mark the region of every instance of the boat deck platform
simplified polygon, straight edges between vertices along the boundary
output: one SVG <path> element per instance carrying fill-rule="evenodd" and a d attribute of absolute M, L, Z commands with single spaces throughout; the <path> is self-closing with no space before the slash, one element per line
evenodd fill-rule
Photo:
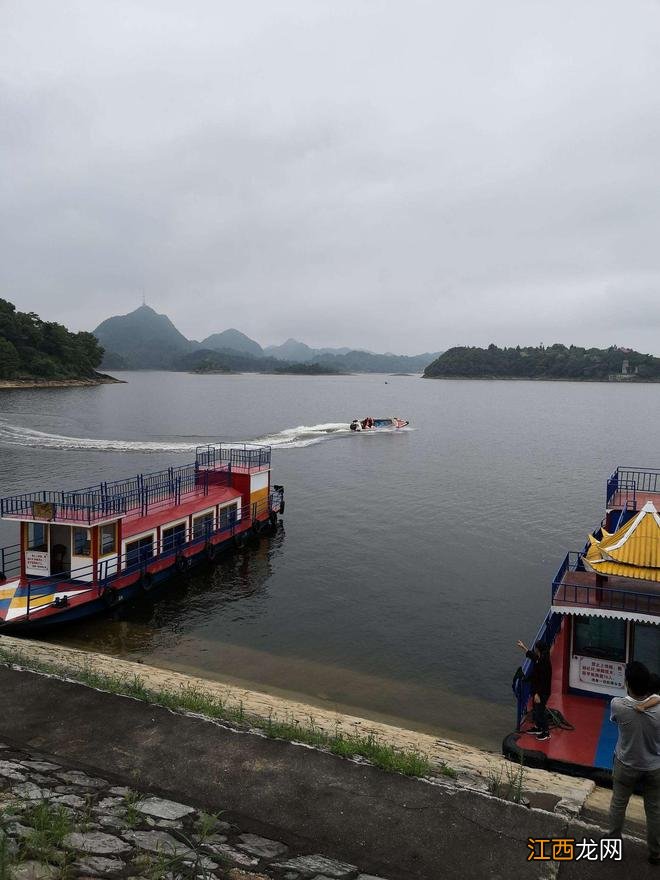
<path fill-rule="evenodd" d="M 646 503 L 650 501 L 657 507 L 660 505 L 660 491 L 652 491 L 636 490 L 633 495 L 629 489 L 621 489 L 613 494 L 608 503 L 608 507 L 615 510 L 622 509 L 627 505 L 630 510 L 638 511 L 642 509 Z"/>
<path fill-rule="evenodd" d="M 566 613 L 590 613 L 599 612 L 607 616 L 613 616 L 618 611 L 624 612 L 628 615 L 635 615 L 642 619 L 646 616 L 660 617 L 660 583 L 655 581 L 612 576 L 598 579 L 596 572 L 569 570 L 562 577 L 555 592 L 552 603 L 553 610 Z M 581 612 L 582 607 L 587 610 Z"/>
<path fill-rule="evenodd" d="M 504 753 L 517 760 L 523 759 L 524 765 L 583 775 L 591 771 L 611 771 L 618 731 L 616 725 L 609 718 L 610 697 L 585 696 L 563 692 L 562 673 L 565 634 L 563 626 L 552 648 L 551 658 L 557 658 L 553 664 L 552 694 L 548 703 L 548 709 L 558 710 L 574 729 L 570 730 L 554 727 L 550 728 L 550 739 L 540 742 L 534 735 L 524 732 L 533 726 L 530 712 L 523 722 L 521 731 L 514 732 L 505 739 Z"/>

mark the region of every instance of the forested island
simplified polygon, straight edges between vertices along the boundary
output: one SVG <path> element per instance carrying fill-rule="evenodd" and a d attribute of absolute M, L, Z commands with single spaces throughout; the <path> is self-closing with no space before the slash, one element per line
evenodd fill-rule
<path fill-rule="evenodd" d="M 304 375 L 338 375 L 341 371 L 334 368 L 316 363 L 292 363 L 271 357 L 263 357 L 257 358 L 247 353 L 242 354 L 230 351 L 224 352 L 217 352 L 206 350 L 202 350 L 181 357 L 174 363 L 179 369 L 199 374 L 251 372 Z"/>
<path fill-rule="evenodd" d="M 654 382 L 660 380 L 660 358 L 615 346 L 606 349 L 588 348 L 558 344 L 549 346 L 500 348 L 491 343 L 487 348 L 469 347 L 455 347 L 448 350 L 426 367 L 423 378 L 480 378 L 594 381 Z"/>
<path fill-rule="evenodd" d="M 42 321 L 37 314 L 20 312 L 11 302 L 0 298 L 0 386 L 25 385 L 95 384 L 117 381 L 96 371 L 103 358 L 103 349 L 94 335 L 88 332 L 71 332 L 59 323 Z"/>

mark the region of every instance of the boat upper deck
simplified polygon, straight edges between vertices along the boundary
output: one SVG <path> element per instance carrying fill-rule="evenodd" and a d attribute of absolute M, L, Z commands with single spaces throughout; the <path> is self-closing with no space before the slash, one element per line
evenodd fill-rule
<path fill-rule="evenodd" d="M 185 505 L 199 504 L 202 496 L 230 490 L 232 473 L 250 473 L 270 469 L 271 447 L 218 445 L 198 447 L 194 463 L 112 482 L 106 482 L 74 491 L 49 491 L 28 493 L 6 497 L 0 500 L 0 517 L 25 521 L 44 521 L 86 525 L 122 518 L 132 519 L 149 516 L 157 512 Z"/>
<path fill-rule="evenodd" d="M 607 509 L 621 509 L 626 508 L 632 511 L 640 510 L 648 501 L 652 501 L 657 507 L 660 502 L 660 469 L 644 469 L 625 467 L 618 467 L 607 481 L 606 504 Z"/>
<path fill-rule="evenodd" d="M 158 526 L 202 511 L 206 509 L 234 501 L 240 501 L 242 494 L 233 488 L 222 485 L 210 485 L 207 490 L 202 486 L 197 487 L 178 500 L 171 498 L 150 507 L 146 515 L 141 515 L 137 509 L 128 512 L 123 519 L 122 534 L 124 538 L 152 529 Z"/>
<path fill-rule="evenodd" d="M 597 616 L 617 616 L 646 621 L 660 624 L 660 581 L 651 579 L 635 578 L 616 575 L 603 576 L 594 571 L 585 570 L 580 553 L 572 552 L 567 554 L 553 582 L 552 589 L 552 610 L 559 613 L 570 614 L 587 614 Z"/>

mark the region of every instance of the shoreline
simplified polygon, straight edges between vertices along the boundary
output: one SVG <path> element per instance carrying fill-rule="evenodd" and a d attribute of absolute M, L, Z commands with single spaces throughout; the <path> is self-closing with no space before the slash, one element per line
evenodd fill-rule
<path fill-rule="evenodd" d="M 92 387 L 95 387 L 106 384 L 126 384 L 126 380 L 116 378 L 106 374 L 99 373 L 96 378 L 62 379 L 0 379 L 0 390 L 22 389 L 45 388 Z"/>
<path fill-rule="evenodd" d="M 455 776 L 454 785 L 486 793 L 493 777 L 505 773 L 510 763 L 503 755 L 451 740 L 332 709 L 323 709 L 303 702 L 237 686 L 224 681 L 206 679 L 181 672 L 126 660 L 103 654 L 5 635 L 0 639 L 0 651 L 10 654 L 15 665 L 28 669 L 46 666 L 45 674 L 64 680 L 77 681 L 76 673 L 87 676 L 91 673 L 115 679 L 138 682 L 151 690 L 179 694 L 183 692 L 201 694 L 236 709 L 246 716 L 285 723 L 290 726 L 312 726 L 330 735 L 343 734 L 349 736 L 374 737 L 379 741 L 395 749 L 423 755 L 435 770 L 442 773 L 442 768 L 451 768 Z M 595 789 L 595 783 L 588 779 L 564 776 L 555 772 L 525 768 L 525 790 L 554 796 L 558 806 L 572 813 L 578 812 Z"/>
<path fill-rule="evenodd" d="M 0 665 L 5 711 L 0 721 L 2 768 L 0 794 L 5 806 L 1 830 L 6 833 L 3 866 L 13 878 L 102 877 L 124 880 L 129 876 L 152 880 L 165 877 L 204 876 L 212 880 L 290 880 L 337 877 L 346 880 L 480 880 L 485 876 L 542 879 L 565 867 L 528 863 L 529 839 L 597 839 L 607 830 L 607 812 L 558 801 L 558 795 L 534 795 L 523 781 L 524 801 L 471 788 L 431 771 L 415 779 L 388 765 L 375 765 L 348 751 L 337 752 L 309 745 L 279 731 L 238 726 L 205 715 L 190 692 L 188 708 L 166 702 L 135 681 L 132 694 L 120 694 L 101 675 L 81 681 L 7 662 L 6 655 Z M 627 822 L 624 859 L 640 879 L 653 876 L 653 868 L 643 870 L 645 826 L 643 822 Z M 601 880 L 621 877 L 621 864 L 609 859 L 593 867 Z M 179 849 L 186 862 L 172 860 Z"/>
<path fill-rule="evenodd" d="M 168 671 L 180 673 L 195 679 L 232 687 L 239 691 L 254 692 L 286 702 L 308 706 L 309 713 L 329 711 L 345 716 L 359 717 L 366 723 L 381 723 L 389 727 L 399 728 L 436 739 L 462 743 L 466 746 L 488 753 L 499 753 L 502 740 L 500 733 L 487 737 L 420 719 L 413 716 L 362 705 L 358 699 L 337 699 L 307 692 L 301 687 L 282 687 L 252 676 L 208 670 L 184 661 L 176 661 L 157 655 L 145 657 L 123 655 L 122 659 Z M 85 646 L 58 642 L 59 646 L 85 651 L 89 649 Z M 479 706 L 465 706 L 464 712 L 483 711 Z M 373 688 L 379 688 L 379 681 L 374 679 Z M 501 730 L 509 732 L 509 726 L 505 725 Z M 484 703 L 483 710 L 487 712 L 487 707 Z M 55 644 L 48 638 L 47 643 Z"/>
<path fill-rule="evenodd" d="M 421 379 L 446 380 L 473 381 L 510 381 L 533 382 L 572 382 L 580 384 L 616 384 L 620 385 L 659 384 L 660 378 L 656 379 L 627 378 L 601 379 L 596 378 L 592 379 L 586 378 L 538 376 L 539 377 L 480 375 L 443 375 L 429 376 L 422 374 Z"/>

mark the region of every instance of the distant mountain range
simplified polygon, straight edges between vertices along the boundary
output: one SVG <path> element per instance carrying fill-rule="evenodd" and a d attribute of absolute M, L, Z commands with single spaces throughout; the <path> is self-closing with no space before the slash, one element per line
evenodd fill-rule
<path fill-rule="evenodd" d="M 281 345 L 264 348 L 257 342 L 234 328 L 211 334 L 200 342 L 189 340 L 177 329 L 167 316 L 159 314 L 149 306 L 143 305 L 127 315 L 113 316 L 102 322 L 93 332 L 105 350 L 102 366 L 107 369 L 166 369 L 177 370 L 262 372 L 287 371 L 288 364 L 295 373 L 388 372 L 420 372 L 438 356 L 438 352 L 409 356 L 376 353 L 346 348 L 330 348 L 314 349 L 294 339 L 289 339 Z"/>

